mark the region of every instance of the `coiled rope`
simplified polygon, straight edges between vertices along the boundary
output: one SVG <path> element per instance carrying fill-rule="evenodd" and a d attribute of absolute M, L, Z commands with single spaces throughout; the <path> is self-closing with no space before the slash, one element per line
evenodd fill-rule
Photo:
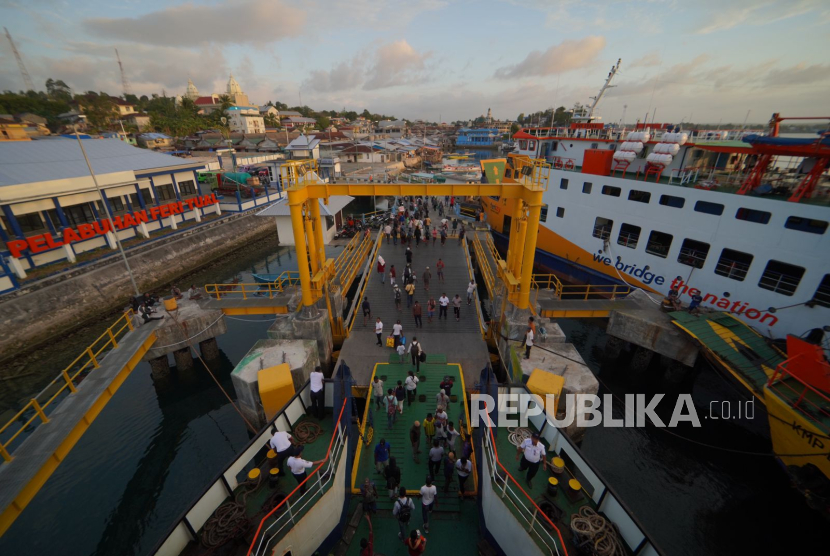
<path fill-rule="evenodd" d="M 508 439 L 511 444 L 517 447 L 526 439 L 531 438 L 532 432 L 529 428 L 517 427 L 513 428 L 509 427 L 507 428 L 508 434 Z"/>
<path fill-rule="evenodd" d="M 248 495 L 257 491 L 264 484 L 262 480 L 262 473 L 254 479 L 248 479 L 243 483 L 243 487 L 236 495 L 233 501 L 226 502 L 217 508 L 205 524 L 202 531 L 201 540 L 202 546 L 212 551 L 247 531 L 252 524 L 246 514 L 246 502 Z"/>
<path fill-rule="evenodd" d="M 322 435 L 323 431 L 322 427 L 318 424 L 310 421 L 303 421 L 294 427 L 292 436 L 295 441 L 300 444 L 309 444 L 314 442 L 318 437 Z"/>
<path fill-rule="evenodd" d="M 626 552 L 620 539 L 619 531 L 614 523 L 597 514 L 595 510 L 587 505 L 583 505 L 571 519 L 571 529 L 577 538 L 581 539 L 580 545 L 591 550 L 591 554 L 598 556 L 625 556 Z"/>

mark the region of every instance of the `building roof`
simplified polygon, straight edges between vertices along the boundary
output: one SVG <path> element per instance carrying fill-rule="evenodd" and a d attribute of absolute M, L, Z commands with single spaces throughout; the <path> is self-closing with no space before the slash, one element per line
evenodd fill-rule
<path fill-rule="evenodd" d="M 202 97 L 198 97 L 194 102 L 194 104 L 199 105 L 212 105 L 216 103 L 213 97 L 211 96 L 204 96 Z"/>
<path fill-rule="evenodd" d="M 15 185 L 89 176 L 89 172 L 78 144 L 74 137 L 70 139 L 58 139 L 47 141 L 17 142 L 0 142 L 0 186 Z M 135 147 L 116 139 L 84 140 L 84 146 L 95 173 L 102 174 L 129 171 L 133 171 L 139 174 L 148 171 L 161 171 L 168 168 L 181 167 L 200 167 L 201 165 L 159 153 Z"/>
<path fill-rule="evenodd" d="M 296 111 L 286 110 L 282 111 L 280 111 L 281 116 L 286 117 L 302 117 L 302 114 Z"/>
<path fill-rule="evenodd" d="M 333 216 L 347 206 L 355 198 L 351 196 L 331 196 L 328 201 L 328 205 L 324 204 L 322 199 L 318 199 L 321 209 L 321 214 L 325 216 Z M 290 209 L 287 199 L 283 199 L 259 212 L 256 216 L 290 216 Z"/>
<path fill-rule="evenodd" d="M 171 137 L 161 133 L 151 132 L 143 133 L 137 136 L 144 139 L 158 140 L 156 139 L 171 139 Z"/>
<path fill-rule="evenodd" d="M 316 120 L 313 118 L 309 118 L 300 116 L 294 117 L 295 116 L 288 117 L 284 117 L 284 115 L 281 115 L 281 120 L 285 121 L 289 123 L 316 123 Z"/>
<path fill-rule="evenodd" d="M 302 135 L 291 141 L 289 145 L 286 148 L 286 150 L 312 150 L 319 145 L 320 141 L 313 136 L 306 136 Z"/>

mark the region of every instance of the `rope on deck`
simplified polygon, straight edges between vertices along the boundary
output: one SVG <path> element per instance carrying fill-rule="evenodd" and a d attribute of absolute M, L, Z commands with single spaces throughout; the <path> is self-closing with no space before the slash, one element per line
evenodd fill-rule
<path fill-rule="evenodd" d="M 598 556 L 625 556 L 626 552 L 620 539 L 619 531 L 614 523 L 601 516 L 590 506 L 584 505 L 571 518 L 571 530 L 579 541 L 578 546 L 588 548 L 591 554 Z"/>

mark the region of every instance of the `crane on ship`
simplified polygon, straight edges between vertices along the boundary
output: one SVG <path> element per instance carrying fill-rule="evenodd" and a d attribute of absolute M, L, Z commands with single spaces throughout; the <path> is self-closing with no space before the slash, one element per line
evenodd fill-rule
<path fill-rule="evenodd" d="M 611 68 L 604 84 L 596 96 L 589 97 L 593 102 L 588 106 L 579 106 L 575 108 L 571 121 L 579 123 L 589 123 L 594 120 L 599 119 L 599 117 L 594 115 L 596 108 L 608 89 L 615 86 L 610 84 L 620 68 L 621 63 L 621 59 L 618 59 L 616 64 Z"/>

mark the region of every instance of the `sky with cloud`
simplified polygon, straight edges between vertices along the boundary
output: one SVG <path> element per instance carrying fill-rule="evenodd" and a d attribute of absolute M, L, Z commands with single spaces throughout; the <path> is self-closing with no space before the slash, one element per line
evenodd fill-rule
<path fill-rule="evenodd" d="M 301 102 L 317 109 L 368 110 L 407 118 L 450 121 L 477 117 L 491 108 L 495 117 L 513 119 L 520 113 L 590 101 L 619 57 L 621 69 L 599 110 L 605 121 L 633 120 L 655 112 L 660 121 L 739 121 L 764 122 L 775 111 L 790 115 L 826 115 L 830 109 L 830 0 L 389 0 L 122 0 L 0 0 L 0 18 L 13 36 L 35 83 L 42 86 L 47 78 L 63 79 L 76 91 L 94 90 L 120 94 L 121 84 L 114 49 L 119 50 L 133 93 L 181 95 L 190 77 L 202 93 L 223 92 L 231 71 L 254 103 L 279 100 L 293 106 Z M 7 40 L 1 40 L 0 90 L 24 88 Z"/>

